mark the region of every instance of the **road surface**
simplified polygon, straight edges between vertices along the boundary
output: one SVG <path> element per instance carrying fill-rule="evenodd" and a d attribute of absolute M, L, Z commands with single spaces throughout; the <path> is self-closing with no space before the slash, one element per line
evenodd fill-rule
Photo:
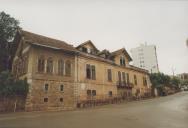
<path fill-rule="evenodd" d="M 0 114 L 0 128 L 188 128 L 188 92 L 182 92 L 174 95 L 147 100 L 141 101 L 137 101 L 126 103 L 119 104 L 115 105 L 110 105 L 102 106 L 95 108 L 85 109 L 73 111 L 49 112 L 34 112 L 24 113 L 26 112 L 7 114 Z"/>

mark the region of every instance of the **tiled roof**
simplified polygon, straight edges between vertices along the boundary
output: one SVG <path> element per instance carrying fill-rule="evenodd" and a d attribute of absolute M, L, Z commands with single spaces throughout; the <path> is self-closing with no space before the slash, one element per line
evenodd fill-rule
<path fill-rule="evenodd" d="M 66 42 L 51 38 L 36 34 L 26 31 L 22 30 L 20 32 L 22 36 L 23 37 L 25 38 L 23 39 L 30 43 L 36 45 L 34 44 L 43 46 L 52 47 L 58 49 L 60 49 L 72 51 L 76 51 L 76 50 L 73 46 L 66 43 Z"/>

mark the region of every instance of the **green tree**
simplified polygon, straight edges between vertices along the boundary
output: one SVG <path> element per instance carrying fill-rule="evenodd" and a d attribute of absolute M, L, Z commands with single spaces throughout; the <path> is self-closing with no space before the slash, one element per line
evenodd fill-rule
<path fill-rule="evenodd" d="M 175 77 L 174 76 L 171 80 L 171 85 L 176 88 L 179 88 L 180 82 L 179 78 Z"/>
<path fill-rule="evenodd" d="M 0 12 L 0 72 L 4 70 L 10 70 L 11 68 L 11 66 L 13 55 L 15 51 L 13 51 L 13 47 L 16 45 L 13 42 L 13 40 L 16 34 L 16 32 L 19 27 L 18 24 L 19 26 L 19 21 L 4 12 Z"/>
<path fill-rule="evenodd" d="M 150 74 L 150 79 L 153 86 L 155 87 L 168 86 L 170 83 L 170 77 L 169 76 L 162 73 L 152 73 L 154 74 Z"/>
<path fill-rule="evenodd" d="M 14 79 L 13 75 L 11 75 L 8 71 L 4 71 L 0 73 L 0 96 L 5 97 L 20 95 L 22 96 L 26 96 L 28 92 L 28 88 L 29 86 L 26 79 L 22 80 L 18 80 Z"/>

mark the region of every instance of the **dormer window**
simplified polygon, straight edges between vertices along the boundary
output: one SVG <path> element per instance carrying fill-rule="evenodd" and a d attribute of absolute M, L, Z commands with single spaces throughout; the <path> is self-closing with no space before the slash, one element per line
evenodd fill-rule
<path fill-rule="evenodd" d="M 125 62 L 125 57 L 121 56 L 120 59 L 120 64 L 121 66 L 125 66 L 126 65 Z"/>
<path fill-rule="evenodd" d="M 82 51 L 86 53 L 87 53 L 87 48 L 83 47 L 82 46 Z"/>

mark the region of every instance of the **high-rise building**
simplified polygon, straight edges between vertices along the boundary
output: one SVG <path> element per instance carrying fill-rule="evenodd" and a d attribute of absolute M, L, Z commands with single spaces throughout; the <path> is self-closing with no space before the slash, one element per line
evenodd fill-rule
<path fill-rule="evenodd" d="M 147 70 L 151 73 L 157 73 L 159 72 L 158 63 L 156 50 L 156 46 L 154 45 L 141 44 L 139 47 L 133 48 L 131 50 L 132 57 L 133 61 L 133 65 Z"/>

